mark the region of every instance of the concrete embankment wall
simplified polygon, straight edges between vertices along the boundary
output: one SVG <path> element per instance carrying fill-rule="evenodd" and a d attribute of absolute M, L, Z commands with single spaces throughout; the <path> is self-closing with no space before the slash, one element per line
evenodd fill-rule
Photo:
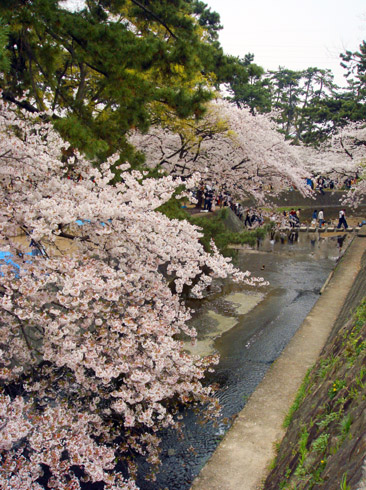
<path fill-rule="evenodd" d="M 323 208 L 325 212 L 325 220 L 338 218 L 338 211 L 345 207 L 341 202 L 342 196 L 345 196 L 345 191 L 339 190 L 332 191 L 328 190 L 323 195 L 317 190 L 313 197 L 304 197 L 297 191 L 286 191 L 273 198 L 269 198 L 269 201 L 273 207 L 292 207 L 296 209 L 300 208 L 302 210 L 301 215 L 302 219 L 310 219 L 313 211 L 315 209 L 319 210 Z M 365 200 L 357 209 L 347 208 L 347 216 L 366 216 L 366 203 Z M 256 203 L 250 199 L 243 201 L 243 205 L 248 207 L 251 206 L 255 207 Z"/>
<path fill-rule="evenodd" d="M 279 206 L 310 207 L 317 206 L 318 208 L 322 206 L 342 206 L 340 201 L 346 192 L 341 190 L 336 190 L 332 191 L 328 190 L 322 194 L 317 190 L 312 197 L 304 197 L 300 192 L 296 191 L 289 191 L 283 192 L 276 196 L 267 199 L 274 205 Z M 243 202 L 251 203 L 251 200 L 249 199 Z"/>
<path fill-rule="evenodd" d="M 355 310 L 364 297 L 366 297 L 366 251 L 361 260 L 360 270 L 348 293 L 347 297 L 341 309 L 337 319 L 330 335 L 328 342 L 332 341 L 335 336 L 339 330 L 352 315 Z M 359 237 L 364 239 L 366 242 L 366 229 L 361 232 L 360 233 Z"/>
<path fill-rule="evenodd" d="M 331 279 L 311 311 L 279 358 L 272 366 L 243 409 L 209 461 L 202 470 L 192 486 L 192 490 L 257 490 L 261 488 L 279 488 L 279 479 L 274 480 L 274 487 L 269 482 L 263 483 L 269 472 L 269 466 L 275 455 L 275 444 L 282 440 L 285 434 L 283 421 L 291 406 L 307 372 L 317 361 L 328 339 L 334 336 L 354 306 L 365 292 L 365 264 L 366 236 L 357 236 L 353 240 L 335 270 Z M 287 461 L 284 466 L 288 472 L 287 464 L 292 463 Z M 305 486 L 297 488 L 311 488 Z M 325 487 L 329 489 L 338 487 Z"/>
<path fill-rule="evenodd" d="M 324 348 L 317 362 L 304 381 L 297 398 L 287 431 L 278 450 L 276 461 L 262 486 L 263 490 L 295 489 L 332 490 L 338 489 L 357 490 L 366 490 L 366 254 L 363 254 L 360 270 L 348 294 Z"/>

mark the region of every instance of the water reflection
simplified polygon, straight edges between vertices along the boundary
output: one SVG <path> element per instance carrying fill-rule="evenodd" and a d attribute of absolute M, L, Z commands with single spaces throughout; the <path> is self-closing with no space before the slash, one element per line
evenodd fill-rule
<path fill-rule="evenodd" d="M 202 311 L 195 315 L 191 323 L 197 329 L 197 340 L 193 343 L 187 340 L 184 344 L 184 348 L 193 355 L 206 356 L 215 352 L 215 340 L 238 324 L 240 317 L 248 313 L 263 300 L 265 296 L 265 292 L 245 291 L 237 291 L 221 297 L 217 301 L 212 301 L 212 305 L 222 313 L 211 310 Z M 223 303 L 227 303 L 225 309 Z"/>
<path fill-rule="evenodd" d="M 288 231 L 279 231 L 271 234 L 260 242 L 257 247 L 257 251 L 275 252 L 279 254 L 288 253 L 313 253 L 315 249 L 317 252 L 317 258 L 329 258 L 328 250 L 332 250 L 333 258 L 337 259 L 344 243 L 346 243 L 351 239 L 351 235 L 341 231 L 337 233 L 331 232 L 303 232 L 296 230 L 290 230 Z"/>

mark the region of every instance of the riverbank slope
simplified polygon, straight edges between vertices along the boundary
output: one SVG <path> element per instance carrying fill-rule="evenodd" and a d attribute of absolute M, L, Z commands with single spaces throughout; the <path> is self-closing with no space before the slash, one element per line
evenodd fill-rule
<path fill-rule="evenodd" d="M 216 451 L 196 479 L 192 487 L 193 490 L 251 490 L 279 488 L 280 474 L 274 481 L 275 486 L 271 486 L 270 480 L 264 481 L 268 474 L 270 465 L 276 455 L 275 446 L 285 435 L 283 422 L 308 371 L 317 361 L 328 339 L 334 340 L 338 317 L 346 319 L 365 290 L 365 263 L 363 259 L 366 249 L 366 236 L 357 236 L 353 241 L 337 266 L 331 279 L 317 302 L 291 341 L 269 371 L 233 424 Z M 327 463 L 323 461 L 324 469 L 325 473 Z M 321 488 L 338 488 L 325 486 Z"/>

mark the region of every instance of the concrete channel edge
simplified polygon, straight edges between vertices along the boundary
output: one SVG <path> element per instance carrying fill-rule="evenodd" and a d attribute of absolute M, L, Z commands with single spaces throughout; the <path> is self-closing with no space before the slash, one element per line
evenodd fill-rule
<path fill-rule="evenodd" d="M 285 417 L 309 368 L 313 366 L 325 344 L 361 267 L 362 257 L 366 250 L 366 240 L 364 236 L 355 236 L 338 264 L 324 285 L 318 300 L 289 343 L 268 371 L 228 431 L 212 456 L 193 483 L 191 490 L 262 490 L 264 480 L 268 472 L 269 466 L 275 455 L 275 444 L 281 441 L 285 432 L 282 426 Z"/>

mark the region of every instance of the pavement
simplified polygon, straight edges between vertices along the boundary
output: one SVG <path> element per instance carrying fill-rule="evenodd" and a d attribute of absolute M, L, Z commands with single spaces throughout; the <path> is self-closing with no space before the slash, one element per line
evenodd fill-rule
<path fill-rule="evenodd" d="M 366 236 L 355 236 L 336 268 L 323 288 L 320 297 L 290 342 L 269 370 L 238 416 L 212 456 L 193 483 L 191 490 L 263 490 L 263 483 L 269 471 L 269 467 L 275 456 L 275 446 L 284 437 L 283 421 L 294 400 L 308 369 L 312 367 L 318 358 L 346 301 L 347 296 L 361 268 L 361 259 L 366 250 Z"/>

